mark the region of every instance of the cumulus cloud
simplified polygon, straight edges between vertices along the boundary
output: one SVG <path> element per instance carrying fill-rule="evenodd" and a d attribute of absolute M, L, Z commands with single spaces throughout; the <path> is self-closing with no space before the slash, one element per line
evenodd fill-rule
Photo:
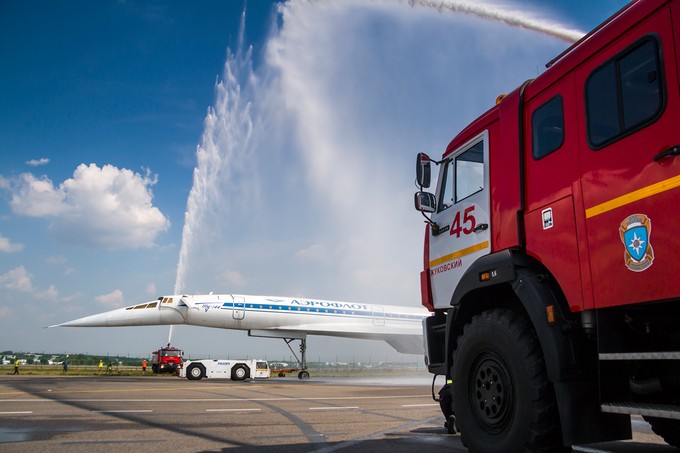
<path fill-rule="evenodd" d="M 327 259 L 328 253 L 326 246 L 323 244 L 318 243 L 310 246 L 306 248 L 298 250 L 295 254 L 295 258 L 299 261 L 305 262 L 314 261 L 323 261 Z"/>
<path fill-rule="evenodd" d="M 242 287 L 246 285 L 246 280 L 242 274 L 237 271 L 233 270 L 227 270 L 222 273 L 222 281 L 224 281 L 228 288 L 233 287 Z"/>
<path fill-rule="evenodd" d="M 38 159 L 34 159 L 27 161 L 26 162 L 27 165 L 34 167 L 45 165 L 49 163 L 51 159 L 47 158 L 42 158 Z"/>
<path fill-rule="evenodd" d="M 152 281 L 151 283 L 147 284 L 145 291 L 146 294 L 150 295 L 154 295 L 157 293 L 156 286 Z"/>
<path fill-rule="evenodd" d="M 31 280 L 31 276 L 23 266 L 17 267 L 0 276 L 0 282 L 5 288 L 25 292 L 32 292 L 33 288 Z"/>
<path fill-rule="evenodd" d="M 46 176 L 37 177 L 30 173 L 25 173 L 16 178 L 6 181 L 3 187 L 11 192 L 10 206 L 15 214 L 51 219 L 51 227 L 57 236 L 66 243 L 94 247 L 102 247 L 111 249 L 152 247 L 157 235 L 169 228 L 170 222 L 152 202 L 153 196 L 151 189 L 158 179 L 147 170 L 144 175 L 110 165 L 99 167 L 95 164 L 80 164 L 71 177 L 57 186 Z"/>
<path fill-rule="evenodd" d="M 116 308 L 121 307 L 125 305 L 125 303 L 122 291 L 120 289 L 116 289 L 110 293 L 101 295 L 95 297 L 95 301 L 101 305 L 112 308 Z"/>
<path fill-rule="evenodd" d="M 54 255 L 46 258 L 45 262 L 48 264 L 53 265 L 61 265 L 66 264 L 67 261 L 65 257 L 61 255 Z"/>
<path fill-rule="evenodd" d="M 4 274 L 0 275 L 0 285 L 6 289 L 28 293 L 33 297 L 40 300 L 55 301 L 58 299 L 58 290 L 53 284 L 46 290 L 41 290 L 33 286 L 32 279 L 32 275 L 21 265 L 9 271 Z"/>
<path fill-rule="evenodd" d="M 12 243 L 9 239 L 5 237 L 0 234 L 0 252 L 9 253 L 17 252 L 23 250 L 24 245 L 20 243 Z"/>

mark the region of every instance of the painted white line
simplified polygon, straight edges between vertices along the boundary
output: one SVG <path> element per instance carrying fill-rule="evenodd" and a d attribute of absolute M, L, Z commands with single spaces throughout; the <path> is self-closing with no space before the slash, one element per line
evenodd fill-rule
<path fill-rule="evenodd" d="M 0 412 L 0 415 L 14 415 L 27 414 L 31 414 L 34 412 L 32 411 L 9 411 L 5 412 Z"/>
<path fill-rule="evenodd" d="M 426 395 L 411 395 L 389 396 L 358 396 L 340 397 L 289 397 L 267 398 L 208 398 L 156 399 L 147 398 L 139 399 L 105 399 L 85 398 L 81 399 L 75 398 L 69 398 L 61 399 L 57 398 L 47 399 L 37 399 L 33 398 L 21 399 L 0 399 L 0 402 L 38 402 L 42 403 L 65 402 L 160 402 L 231 402 L 235 401 L 244 402 L 268 402 L 297 401 L 301 400 L 312 401 L 351 400 L 367 400 L 390 399 L 425 398 L 430 400 L 432 395 L 428 394 Z"/>
<path fill-rule="evenodd" d="M 96 410 L 91 412 L 95 413 L 149 413 L 154 411 L 152 410 Z"/>
<path fill-rule="evenodd" d="M 237 408 L 235 409 L 207 409 L 204 411 L 209 412 L 232 412 L 251 411 L 261 411 L 261 409 L 257 408 L 243 408 L 239 409 Z"/>
<path fill-rule="evenodd" d="M 432 403 L 428 404 L 419 404 L 405 405 L 401 405 L 401 407 L 437 407 L 441 406 L 437 403 Z"/>
<path fill-rule="evenodd" d="M 350 407 L 310 407 L 309 410 L 340 410 L 357 409 L 360 407 L 356 406 L 352 406 Z"/>
<path fill-rule="evenodd" d="M 589 453 L 610 453 L 609 451 L 605 450 L 594 449 L 585 447 L 573 446 L 571 450 L 580 452 Z"/>

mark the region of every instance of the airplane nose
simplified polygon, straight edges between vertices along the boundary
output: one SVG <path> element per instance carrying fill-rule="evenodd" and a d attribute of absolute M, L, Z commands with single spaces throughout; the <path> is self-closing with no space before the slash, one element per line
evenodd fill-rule
<path fill-rule="evenodd" d="M 182 324 L 185 322 L 185 318 L 180 307 L 159 307 L 159 300 L 146 303 L 114 310 L 81 318 L 50 327 L 105 327 L 128 326 L 159 325 Z"/>

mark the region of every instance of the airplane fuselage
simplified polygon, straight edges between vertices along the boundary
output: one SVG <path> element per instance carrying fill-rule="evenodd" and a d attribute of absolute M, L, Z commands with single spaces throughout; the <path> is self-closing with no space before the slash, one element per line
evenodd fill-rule
<path fill-rule="evenodd" d="M 311 299 L 227 294 L 210 294 L 206 295 L 173 295 L 161 297 L 153 301 L 82 318 L 58 325 L 64 327 L 103 327 L 182 324 L 198 326 L 249 331 L 250 335 L 291 338 L 304 338 L 306 334 L 368 339 L 385 340 L 399 351 L 406 352 L 422 348 L 422 319 L 430 314 L 420 307 L 407 307 Z"/>

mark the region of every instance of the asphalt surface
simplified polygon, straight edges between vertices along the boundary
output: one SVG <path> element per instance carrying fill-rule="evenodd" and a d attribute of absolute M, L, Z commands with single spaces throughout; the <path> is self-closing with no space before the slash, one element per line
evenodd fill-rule
<path fill-rule="evenodd" d="M 426 449 L 429 453 L 466 451 L 457 435 L 447 435 L 438 406 L 430 397 L 430 377 L 394 378 L 313 378 L 303 381 L 293 378 L 275 378 L 267 380 L 238 382 L 219 380 L 188 381 L 177 378 L 102 376 L 77 377 L 65 376 L 0 376 L 0 452 L 69 451 L 170 451 L 175 452 L 275 450 L 279 452 L 407 452 Z M 576 447 L 575 451 L 592 452 L 669 452 L 677 450 L 665 445 L 641 419 L 633 419 L 634 440 Z"/>

